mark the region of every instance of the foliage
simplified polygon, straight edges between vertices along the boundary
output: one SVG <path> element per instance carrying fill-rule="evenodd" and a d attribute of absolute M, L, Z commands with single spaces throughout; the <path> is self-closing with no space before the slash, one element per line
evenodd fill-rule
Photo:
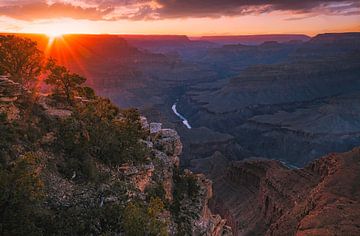
<path fill-rule="evenodd" d="M 79 96 L 89 99 L 95 99 L 96 97 L 95 91 L 91 88 L 86 86 L 82 86 L 84 87 L 78 88 L 78 90 Z"/>
<path fill-rule="evenodd" d="M 171 206 L 171 211 L 175 218 L 175 222 L 178 226 L 178 235 L 190 235 L 189 232 L 192 232 L 192 221 L 198 219 L 200 213 L 196 206 L 198 204 L 199 194 L 199 187 L 195 175 L 187 175 L 182 172 L 184 171 L 176 170 L 173 175 L 174 185 L 173 195 L 174 197 L 173 202 Z M 184 202 L 188 204 L 187 206 L 182 205 Z M 187 199 L 187 201 L 183 200 Z"/>
<path fill-rule="evenodd" d="M 90 91 L 85 91 L 81 86 L 86 80 L 85 78 L 77 74 L 70 72 L 66 67 L 58 65 L 54 59 L 49 59 L 46 65 L 46 68 L 49 74 L 45 80 L 45 84 L 52 85 L 52 91 L 55 96 L 65 97 L 69 105 L 73 105 L 75 96 L 80 94 L 86 92 L 90 94 Z"/>
<path fill-rule="evenodd" d="M 28 153 L 19 158 L 10 168 L 0 168 L 0 235 L 24 235 L 30 232 L 34 235 L 41 234 L 41 231 L 36 222 L 38 205 L 43 196 L 43 183 L 40 178 L 39 159 L 34 153 Z"/>
<path fill-rule="evenodd" d="M 117 165 L 130 162 L 135 163 L 140 163 L 144 162 L 147 154 L 145 147 L 139 140 L 143 132 L 140 124 L 139 127 L 139 114 L 134 110 L 129 111 L 127 110 L 122 112 L 123 119 L 116 118 L 120 112 L 108 99 L 97 98 L 93 101 L 84 105 L 78 107 L 71 117 L 61 122 L 59 126 L 58 137 L 59 150 L 64 151 L 67 159 L 67 165 L 62 169 L 68 171 L 67 176 L 71 176 L 74 171 L 86 177 L 90 177 L 89 173 L 94 173 L 94 171 L 90 171 L 91 167 L 88 161 L 92 158 L 98 159 L 106 164 L 113 165 Z"/>
<path fill-rule="evenodd" d="M 82 207 L 73 206 L 68 208 L 64 208 L 58 209 L 54 212 L 50 213 L 54 216 L 51 218 L 43 221 L 44 223 L 47 222 L 47 225 L 44 225 L 44 235 L 119 235 L 123 226 L 122 223 L 123 207 L 119 204 L 109 204 L 102 207 L 80 208 Z"/>
<path fill-rule="evenodd" d="M 42 70 L 43 57 L 43 53 L 37 49 L 37 43 L 27 38 L 22 38 L 11 35 L 6 36 L 0 36 L 0 70 L 4 73 L 9 74 L 11 79 L 16 82 L 20 83 L 26 87 L 29 87 L 35 83 L 36 79 L 40 74 Z"/>
<path fill-rule="evenodd" d="M 164 211 L 164 205 L 160 198 L 152 198 L 146 208 L 139 203 L 130 202 L 126 207 L 124 213 L 124 218 L 123 220 L 124 224 L 124 228 L 126 235 L 133 236 L 149 235 L 150 236 L 159 236 L 168 235 L 167 230 L 167 223 L 162 221 L 159 219 L 161 215 Z"/>
<path fill-rule="evenodd" d="M 6 161 L 8 153 L 9 150 L 16 137 L 15 130 L 14 132 L 14 128 L 7 120 L 7 118 L 6 113 L 0 113 L 0 161 L 0 167 L 6 163 L 8 161 Z"/>
<path fill-rule="evenodd" d="M 64 207 L 52 193 L 45 195 L 45 188 L 40 176 L 47 176 L 49 171 L 57 170 L 72 180 L 66 183 L 73 183 L 75 188 L 79 183 L 73 180 L 84 180 L 88 182 L 82 184 L 96 188 L 105 181 L 101 178 L 109 173 L 98 168 L 101 165 L 116 166 L 125 163 L 142 164 L 146 161 L 149 154 L 144 144 L 140 141 L 145 135 L 141 125 L 139 112 L 135 109 L 120 110 L 107 99 L 97 97 L 91 88 L 83 86 L 85 78 L 71 72 L 50 58 L 46 66 L 47 72 L 45 82 L 52 86 L 52 95 L 66 101 L 73 111 L 71 116 L 65 119 L 58 119 L 51 117 L 33 100 L 20 99 L 15 104 L 21 111 L 22 119 L 16 123 L 8 121 L 5 114 L 0 114 L 0 235 L 118 235 L 125 231 L 127 235 L 167 235 L 167 222 L 162 219 L 165 212 L 164 202 L 165 192 L 160 184 L 148 192 L 149 197 L 145 200 L 123 204 L 128 201 L 129 182 L 120 182 L 112 185 L 111 190 L 101 191 L 101 196 L 116 196 L 119 202 L 106 203 L 100 207 L 97 203 L 97 199 L 88 199 L 85 204 L 96 202 L 90 208 L 77 204 Z M 0 70 L 10 74 L 12 79 L 25 85 L 33 83 L 41 71 L 42 54 L 36 49 L 36 44 L 26 39 L 22 39 L 12 36 L 0 36 Z M 42 174 L 42 168 L 45 163 L 33 152 L 40 149 L 57 158 L 46 158 L 46 168 L 53 167 Z M 54 143 L 41 139 L 49 132 L 55 133 L 57 139 Z M 23 61 L 14 68 L 8 65 L 15 57 Z M 87 99 L 75 99 L 78 95 Z M 20 157 L 18 153 L 27 153 Z M 49 184 L 54 181 L 50 177 Z M 72 178 L 75 171 L 76 179 Z M 15 152 L 11 151 L 16 145 Z M 4 59 L 1 53 L 6 54 Z"/>
<path fill-rule="evenodd" d="M 147 195 L 147 200 L 150 200 L 152 198 L 159 198 L 163 201 L 165 201 L 165 191 L 162 184 L 158 183 L 154 183 L 145 189 L 145 191 Z"/>

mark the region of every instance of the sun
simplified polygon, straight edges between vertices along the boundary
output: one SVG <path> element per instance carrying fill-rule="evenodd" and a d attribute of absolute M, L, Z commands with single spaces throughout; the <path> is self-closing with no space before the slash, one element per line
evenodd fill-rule
<path fill-rule="evenodd" d="M 66 34 L 60 31 L 48 31 L 43 33 L 48 37 L 48 42 L 45 52 L 49 51 L 50 50 L 57 39 L 62 39 L 64 34 Z"/>
<path fill-rule="evenodd" d="M 55 31 L 51 32 L 47 32 L 46 35 L 50 38 L 58 38 L 62 36 L 63 34 L 63 33 Z"/>
<path fill-rule="evenodd" d="M 48 31 L 50 32 L 45 32 L 45 33 L 49 39 L 51 41 L 52 41 L 57 38 L 59 38 L 63 36 L 64 32 L 58 31 Z"/>

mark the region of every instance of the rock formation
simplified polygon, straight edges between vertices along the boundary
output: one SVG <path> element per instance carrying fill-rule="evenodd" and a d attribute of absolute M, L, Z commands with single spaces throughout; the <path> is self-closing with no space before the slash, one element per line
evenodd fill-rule
<path fill-rule="evenodd" d="M 217 176 L 218 180 L 214 187 L 216 192 L 214 208 L 229 220 L 235 235 L 341 235 L 360 235 L 360 187 L 359 183 L 360 173 L 360 149 L 356 148 L 349 152 L 341 154 L 330 154 L 311 163 L 303 169 L 291 169 L 276 161 L 258 159 L 236 162 L 227 167 L 222 177 Z"/>
<path fill-rule="evenodd" d="M 10 80 L 5 76 L 0 76 L 0 102 L 1 106 L 0 108 L 0 112 L 6 112 L 9 120 L 15 120 L 19 118 L 19 112 L 20 112 L 14 104 L 14 103 L 18 98 L 21 94 L 21 86 L 18 84 Z"/>
<path fill-rule="evenodd" d="M 98 176 L 96 181 L 86 181 L 80 177 L 76 167 L 68 178 L 63 172 L 69 172 L 68 167 L 65 163 L 67 158 L 64 154 L 64 150 L 57 150 L 52 147 L 63 138 L 56 135 L 57 126 L 71 116 L 73 112 L 72 108 L 55 100 L 50 96 L 40 95 L 32 101 L 32 114 L 31 125 L 37 133 L 38 139 L 32 143 L 33 154 L 40 158 L 36 171 L 41 174 L 41 179 L 44 183 L 45 201 L 41 202 L 40 208 L 53 213 L 53 218 L 62 212 L 72 211 L 77 212 L 75 218 L 81 220 L 94 217 L 94 228 L 90 231 L 99 236 L 103 232 L 101 226 L 101 217 L 91 211 L 98 212 L 102 209 L 117 210 L 116 206 L 124 206 L 130 201 L 136 199 L 145 200 L 151 197 L 151 189 L 162 189 L 164 193 L 164 200 L 170 206 L 177 203 L 181 206 L 178 212 L 167 209 L 161 217 L 160 221 L 167 222 L 167 235 L 179 235 L 180 230 L 188 235 L 228 236 L 232 235 L 231 230 L 226 224 L 226 220 L 222 219 L 219 215 L 213 215 L 208 206 L 208 202 L 212 195 L 212 186 L 210 181 L 201 175 L 196 175 L 187 170 L 183 175 L 179 167 L 179 157 L 182 151 L 182 144 L 176 131 L 171 129 L 162 129 L 160 123 L 148 123 L 144 116 L 140 119 L 144 136 L 141 142 L 147 146 L 149 153 L 146 161 L 139 163 L 131 162 L 119 166 L 107 164 L 98 160 L 94 159 L 89 170 Z M 20 85 L 9 80 L 5 77 L 0 77 L 0 98 L 7 98 L 0 101 L 0 112 L 6 114 L 9 122 L 20 121 L 24 116 L 23 105 L 26 104 Z M 25 152 L 28 147 L 22 141 L 12 147 L 20 154 Z M 186 191 L 176 189 L 183 183 L 187 184 L 188 179 L 195 187 Z M 51 123 L 51 126 L 42 131 L 41 123 Z M 176 220 L 177 215 L 181 215 L 183 221 Z M 86 130 L 83 130 L 84 134 L 83 138 L 87 138 Z M 121 232 L 121 229 L 111 229 L 115 232 Z M 187 225 L 183 230 L 179 225 Z M 78 102 L 84 102 L 81 98 Z"/>

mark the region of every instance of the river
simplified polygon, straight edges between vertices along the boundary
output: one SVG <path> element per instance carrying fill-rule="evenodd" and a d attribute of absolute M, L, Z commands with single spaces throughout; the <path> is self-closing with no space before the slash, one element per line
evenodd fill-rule
<path fill-rule="evenodd" d="M 172 109 L 176 116 L 177 116 L 181 119 L 183 124 L 189 129 L 191 129 L 192 128 L 187 119 L 177 111 L 176 106 L 176 102 L 174 105 L 173 103 Z"/>

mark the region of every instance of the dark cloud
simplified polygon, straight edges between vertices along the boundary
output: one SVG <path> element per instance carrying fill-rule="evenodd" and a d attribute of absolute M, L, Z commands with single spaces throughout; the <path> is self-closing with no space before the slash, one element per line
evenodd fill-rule
<path fill-rule="evenodd" d="M 220 0 L 222 1 L 214 0 L 156 0 L 162 7 L 158 9 L 158 13 L 163 17 L 214 17 L 226 15 L 230 16 L 254 13 L 263 13 L 277 10 L 288 11 L 293 11 L 293 13 L 309 13 L 314 11 L 318 11 L 317 13 L 325 12 L 328 14 L 344 14 L 349 12 L 349 9 L 359 8 L 359 1 L 340 0 L 336 1 L 322 0 L 302 0 L 298 1 L 288 0 Z"/>
<path fill-rule="evenodd" d="M 290 19 L 300 19 L 306 17 L 305 13 L 311 16 L 322 14 L 353 15 L 358 15 L 360 10 L 360 0 L 339 0 L 335 1 L 323 0 L 221 0 L 81 0 L 80 2 L 87 4 L 76 6 L 62 2 L 62 0 L 53 0 L 54 4 L 48 4 L 43 0 L 21 0 L 17 1 L 11 0 L 0 1 L 0 15 L 4 15 L 15 18 L 24 20 L 45 19 L 64 17 L 70 17 L 76 19 L 103 20 L 133 19 L 131 20 L 152 19 L 181 18 L 186 17 L 210 17 L 233 16 L 265 13 L 275 11 L 291 11 L 294 16 Z M 297 18 L 297 14 L 302 15 Z M 130 10 L 123 10 L 128 8 Z"/>

